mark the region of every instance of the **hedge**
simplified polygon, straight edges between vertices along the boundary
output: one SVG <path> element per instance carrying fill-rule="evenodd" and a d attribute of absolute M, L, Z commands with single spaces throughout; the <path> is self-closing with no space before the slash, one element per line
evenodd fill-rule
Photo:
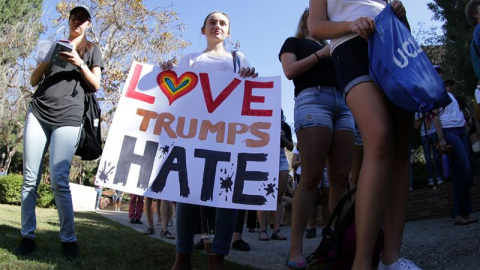
<path fill-rule="evenodd" d="M 0 176 L 0 203 L 4 204 L 21 205 L 21 187 L 23 183 L 23 176 L 18 174 L 10 174 L 6 176 Z M 37 206 L 43 208 L 55 208 L 55 202 L 52 190 L 51 190 L 50 186 L 42 182 L 41 182 L 38 188 L 37 193 Z"/>

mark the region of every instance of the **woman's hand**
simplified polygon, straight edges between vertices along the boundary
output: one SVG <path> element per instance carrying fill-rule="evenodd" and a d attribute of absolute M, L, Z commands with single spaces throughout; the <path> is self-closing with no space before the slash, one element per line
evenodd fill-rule
<path fill-rule="evenodd" d="M 395 13 L 398 18 L 402 19 L 406 17 L 406 12 L 405 7 L 404 7 L 402 2 L 397 0 L 393 0 L 391 5 L 392 5 L 393 12 Z"/>
<path fill-rule="evenodd" d="M 350 26 L 349 26 L 352 33 L 356 33 L 361 37 L 365 39 L 368 39 L 371 34 L 375 31 L 375 25 L 374 20 L 368 17 L 360 17 L 354 21 L 350 22 Z"/>
<path fill-rule="evenodd" d="M 316 52 L 319 57 L 323 59 L 324 58 L 330 57 L 331 56 L 330 51 L 330 44 L 328 44 L 325 46 L 320 50 L 319 50 Z"/>
<path fill-rule="evenodd" d="M 169 70 L 173 69 L 173 65 L 174 66 L 172 61 L 170 60 L 166 61 L 164 61 L 160 63 L 160 68 L 163 70 Z"/>
<path fill-rule="evenodd" d="M 73 50 L 70 52 L 63 51 L 59 53 L 59 57 L 64 61 L 69 63 L 75 66 L 75 67 L 79 67 L 82 64 L 84 64 L 84 62 L 82 58 L 80 58 L 80 57 L 76 51 L 77 50 Z"/>
<path fill-rule="evenodd" d="M 246 67 L 242 67 L 238 73 L 241 77 L 246 78 L 246 77 L 250 77 L 254 78 L 258 76 L 258 74 L 259 73 L 255 72 L 255 68 L 251 67 L 252 68 Z"/>

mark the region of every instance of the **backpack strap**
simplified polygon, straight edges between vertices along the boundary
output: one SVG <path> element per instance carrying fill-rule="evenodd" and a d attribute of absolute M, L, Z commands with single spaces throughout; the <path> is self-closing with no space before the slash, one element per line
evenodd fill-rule
<path fill-rule="evenodd" d="M 346 193 L 338 203 L 331 215 L 327 226 L 330 228 L 335 220 L 339 221 L 340 220 L 340 216 L 347 201 L 351 200 L 351 196 L 356 192 L 356 188 L 353 188 Z"/>
<path fill-rule="evenodd" d="M 238 67 L 238 72 L 241 68 L 241 66 L 240 61 L 237 54 L 237 52 L 239 51 L 235 50 L 230 53 L 232 53 L 233 61 L 234 73 L 237 73 L 237 65 Z"/>

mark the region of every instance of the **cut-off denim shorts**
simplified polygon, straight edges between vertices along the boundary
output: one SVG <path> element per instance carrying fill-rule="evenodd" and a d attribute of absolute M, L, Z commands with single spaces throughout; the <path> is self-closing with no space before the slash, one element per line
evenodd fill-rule
<path fill-rule="evenodd" d="M 317 86 L 302 90 L 295 99 L 294 116 L 294 121 L 295 133 L 302 129 L 312 127 L 325 127 L 331 130 L 346 130 L 355 132 L 354 120 L 352 115 L 345 102 L 342 91 L 334 87 Z"/>
<path fill-rule="evenodd" d="M 332 58 L 336 68 L 337 78 L 340 88 L 346 95 L 353 87 L 360 83 L 373 81 L 369 73 L 368 41 L 360 37 L 356 37 L 339 45 L 332 53 Z"/>
<path fill-rule="evenodd" d="M 289 165 L 287 157 L 285 153 L 284 149 L 280 149 L 280 158 L 279 171 L 288 171 L 289 169 Z"/>

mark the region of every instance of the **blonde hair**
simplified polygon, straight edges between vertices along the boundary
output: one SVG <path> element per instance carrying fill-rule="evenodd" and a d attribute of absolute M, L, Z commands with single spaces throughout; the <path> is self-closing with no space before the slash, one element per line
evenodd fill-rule
<path fill-rule="evenodd" d="M 297 28 L 297 30 L 294 36 L 294 37 L 299 39 L 303 39 L 310 36 L 310 33 L 308 29 L 308 24 L 307 24 L 309 16 L 309 8 L 306 8 L 301 17 L 300 18 Z M 328 43 L 326 41 L 322 39 L 323 40 L 316 40 L 320 43 L 325 46 Z"/>

